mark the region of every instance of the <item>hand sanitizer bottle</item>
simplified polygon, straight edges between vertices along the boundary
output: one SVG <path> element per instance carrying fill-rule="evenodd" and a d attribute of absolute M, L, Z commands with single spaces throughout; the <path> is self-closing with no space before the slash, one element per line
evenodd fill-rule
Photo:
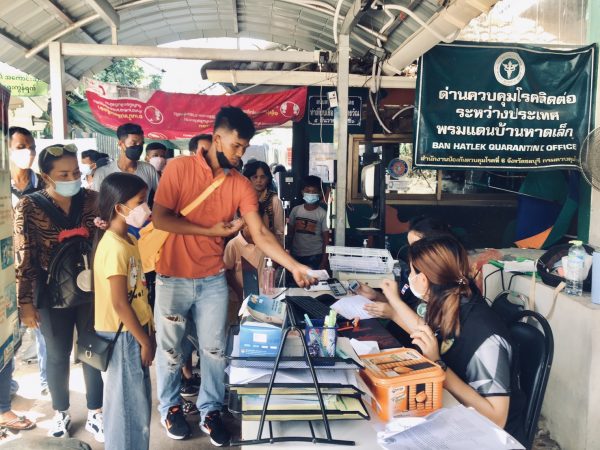
<path fill-rule="evenodd" d="M 274 292 L 274 284 L 275 270 L 273 266 L 272 260 L 270 258 L 266 258 L 266 264 L 262 272 L 262 294 L 268 295 L 272 295 Z"/>

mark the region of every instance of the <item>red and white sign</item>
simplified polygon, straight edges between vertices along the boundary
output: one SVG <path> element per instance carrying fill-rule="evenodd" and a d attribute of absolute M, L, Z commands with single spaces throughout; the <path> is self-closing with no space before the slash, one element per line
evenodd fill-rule
<path fill-rule="evenodd" d="M 143 89 L 117 88 L 113 85 L 90 80 L 86 92 L 90 108 L 96 120 L 107 128 L 116 129 L 119 125 L 130 122 L 142 125 L 146 137 L 156 139 L 186 139 L 202 133 L 212 133 L 216 114 L 223 106 L 236 106 L 245 111 L 252 119 L 257 129 L 264 129 L 284 124 L 290 120 L 299 121 L 304 116 L 308 89 L 304 87 L 267 94 L 211 95 L 181 94 Z"/>

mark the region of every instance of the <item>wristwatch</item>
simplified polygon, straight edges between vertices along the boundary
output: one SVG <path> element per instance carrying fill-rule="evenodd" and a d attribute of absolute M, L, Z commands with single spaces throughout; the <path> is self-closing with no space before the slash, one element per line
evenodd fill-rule
<path fill-rule="evenodd" d="M 441 359 L 439 359 L 435 361 L 435 365 L 436 363 L 444 372 L 447 371 L 447 364 Z"/>

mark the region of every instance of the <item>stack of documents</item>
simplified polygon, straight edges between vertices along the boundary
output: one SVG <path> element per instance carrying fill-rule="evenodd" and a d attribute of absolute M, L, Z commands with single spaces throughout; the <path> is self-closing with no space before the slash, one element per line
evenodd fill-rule
<path fill-rule="evenodd" d="M 496 450 L 525 449 L 520 443 L 499 427 L 473 409 L 459 405 L 454 407 L 441 409 L 420 420 L 415 425 L 415 418 L 400 418 L 387 424 L 386 430 L 378 433 L 378 442 L 381 447 L 387 450 L 399 450 L 403 449 L 420 450 L 433 450 L 437 449 L 452 450 Z M 407 419 L 412 423 L 406 423 L 407 427 L 403 427 L 403 419 Z"/>
<path fill-rule="evenodd" d="M 303 348 L 299 337 L 289 335 L 283 351 L 291 350 L 281 360 L 275 376 L 272 392 L 267 408 L 266 420 L 322 420 L 321 409 L 312 375 L 303 357 Z M 323 397 L 325 413 L 329 419 L 368 419 L 369 415 L 361 397 L 364 393 L 358 386 L 357 369 L 362 366 L 360 359 L 354 351 L 349 339 L 340 337 L 337 343 L 337 358 L 332 366 L 314 366 L 320 393 Z M 230 390 L 229 403 L 230 412 L 241 415 L 244 420 L 260 420 L 269 384 L 273 375 L 275 358 L 248 358 L 241 355 L 239 337 L 233 334 L 230 338 L 229 358 L 231 362 L 227 369 Z"/>
<path fill-rule="evenodd" d="M 320 404 L 316 395 L 274 395 L 270 396 L 266 420 L 318 420 L 322 419 Z M 328 419 L 368 419 L 368 414 L 359 396 L 339 395 L 329 395 L 323 395 L 324 408 Z M 231 393 L 230 412 L 242 414 L 244 420 L 260 420 L 266 395 L 242 395 Z"/>
<path fill-rule="evenodd" d="M 268 405 L 267 420 L 317 420 L 322 418 L 318 399 L 311 374 L 309 369 L 296 370 L 282 369 L 277 372 L 273 389 Z M 361 398 L 362 392 L 357 386 L 356 371 L 328 369 L 319 369 L 316 373 L 326 412 L 328 419 L 368 419 L 369 415 Z M 272 375 L 272 370 L 249 368 L 238 368 L 229 366 L 230 398 L 229 408 L 231 412 L 241 414 L 244 420 L 259 420 L 261 415 L 269 382 Z"/>

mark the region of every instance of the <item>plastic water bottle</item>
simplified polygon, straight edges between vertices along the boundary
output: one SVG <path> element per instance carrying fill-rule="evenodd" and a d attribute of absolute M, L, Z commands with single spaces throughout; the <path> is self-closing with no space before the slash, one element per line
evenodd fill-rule
<path fill-rule="evenodd" d="M 569 243 L 573 245 L 569 249 L 567 260 L 567 266 L 565 274 L 566 282 L 566 288 L 565 292 L 570 295 L 582 296 L 582 292 L 584 269 L 585 257 L 587 253 L 582 245 L 582 241 L 574 240 Z"/>
<path fill-rule="evenodd" d="M 272 261 L 270 258 L 266 258 L 266 264 L 262 272 L 262 293 L 266 295 L 272 295 L 274 292 L 274 284 L 275 270 L 273 267 Z"/>
<path fill-rule="evenodd" d="M 389 251 L 391 252 L 391 246 L 390 241 L 388 236 L 386 234 L 385 239 L 385 241 L 384 248 Z"/>

